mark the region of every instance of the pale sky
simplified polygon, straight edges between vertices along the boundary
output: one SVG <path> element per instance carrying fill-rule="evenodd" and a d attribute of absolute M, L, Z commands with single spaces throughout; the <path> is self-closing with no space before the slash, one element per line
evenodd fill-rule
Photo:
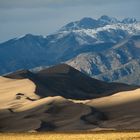
<path fill-rule="evenodd" d="M 0 0 L 0 42 L 2 42 L 12 38 L 20 36 L 25 34 L 30 33 L 37 35 L 47 35 L 52 33 L 56 31 L 62 27 L 64 25 L 72 21 L 79 20 L 84 17 L 87 17 L 98 18 L 102 15 L 106 15 L 120 19 L 128 17 L 133 17 L 140 21 L 140 0 Z"/>

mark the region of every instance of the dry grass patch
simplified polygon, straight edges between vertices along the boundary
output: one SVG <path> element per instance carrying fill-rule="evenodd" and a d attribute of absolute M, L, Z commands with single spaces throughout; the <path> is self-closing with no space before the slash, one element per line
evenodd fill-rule
<path fill-rule="evenodd" d="M 75 133 L 77 132 L 71 133 L 0 133 L 0 140 L 140 140 L 140 132 L 110 132 L 106 131 L 108 132 L 81 132 Z"/>

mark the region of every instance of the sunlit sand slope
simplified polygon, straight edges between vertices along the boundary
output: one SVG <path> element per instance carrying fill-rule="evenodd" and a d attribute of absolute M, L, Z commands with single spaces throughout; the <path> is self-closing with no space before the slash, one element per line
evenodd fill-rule
<path fill-rule="evenodd" d="M 101 127 L 111 128 L 120 129 L 140 129 L 140 89 L 137 89 L 137 90 L 122 92 L 117 93 L 111 96 L 101 98 L 92 100 L 87 103 L 88 105 L 93 106 L 98 109 L 106 113 L 108 117 L 108 121 L 105 122 L 101 124 Z"/>

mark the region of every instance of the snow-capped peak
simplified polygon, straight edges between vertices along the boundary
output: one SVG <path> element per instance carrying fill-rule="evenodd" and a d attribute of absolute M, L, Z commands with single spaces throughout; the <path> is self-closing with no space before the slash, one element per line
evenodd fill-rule
<path fill-rule="evenodd" d="M 69 23 L 61 28 L 60 31 L 70 31 L 74 30 L 87 29 L 96 29 L 100 27 L 103 27 L 107 25 L 117 24 L 121 23 L 122 24 L 130 24 L 137 23 L 137 20 L 134 18 L 126 18 L 121 21 L 113 17 L 110 17 L 106 15 L 102 15 L 104 16 L 99 17 L 101 18 L 95 19 L 89 17 L 85 17 L 78 21 L 72 22 Z"/>
<path fill-rule="evenodd" d="M 140 34 L 140 25 L 139 21 L 138 23 L 127 24 L 123 23 L 119 22 L 121 23 L 109 24 L 105 25 L 102 27 L 95 28 L 91 29 L 85 29 L 81 28 L 73 30 L 67 31 L 62 31 L 58 33 L 60 34 L 59 38 L 64 37 L 62 36 L 67 35 L 73 33 L 74 33 L 75 37 L 75 38 L 79 44 L 83 45 L 86 44 L 101 43 L 106 42 L 110 42 L 115 43 L 122 39 L 123 39 L 127 36 L 136 35 L 136 34 Z"/>

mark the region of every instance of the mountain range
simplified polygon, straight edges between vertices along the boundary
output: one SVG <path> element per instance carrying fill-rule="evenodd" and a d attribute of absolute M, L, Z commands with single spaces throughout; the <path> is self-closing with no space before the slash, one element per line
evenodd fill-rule
<path fill-rule="evenodd" d="M 66 63 L 86 74 L 94 78 L 105 81 L 110 82 L 120 82 L 128 84 L 140 85 L 139 75 L 140 67 L 140 59 L 139 55 L 140 47 L 140 22 L 133 18 L 126 18 L 121 21 L 115 18 L 109 17 L 105 15 L 98 19 L 94 19 L 86 17 L 78 21 L 73 22 L 69 23 L 53 34 L 45 36 L 41 36 L 29 34 L 15 38 L 0 44 L 0 73 L 1 75 L 22 69 L 31 69 L 35 68 L 35 71 L 41 70 L 48 66 L 55 65 L 61 63 Z"/>

